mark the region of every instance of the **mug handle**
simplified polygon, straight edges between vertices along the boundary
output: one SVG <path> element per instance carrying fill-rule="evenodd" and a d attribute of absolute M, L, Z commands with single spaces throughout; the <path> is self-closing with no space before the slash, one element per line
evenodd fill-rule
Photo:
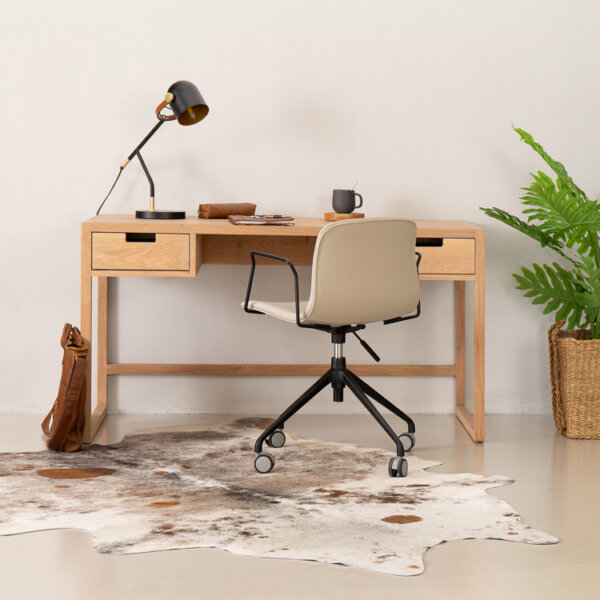
<path fill-rule="evenodd" d="M 359 204 L 355 206 L 355 208 L 359 208 L 361 207 L 363 203 L 363 199 L 362 195 L 357 192 L 354 192 L 354 195 L 359 197 L 360 198 L 360 202 Z"/>

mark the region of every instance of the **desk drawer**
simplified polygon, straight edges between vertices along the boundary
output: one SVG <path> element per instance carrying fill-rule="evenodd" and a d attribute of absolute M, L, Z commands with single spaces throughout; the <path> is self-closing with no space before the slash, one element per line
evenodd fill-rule
<path fill-rule="evenodd" d="M 417 247 L 417 251 L 421 253 L 422 257 L 419 270 L 421 274 L 475 274 L 475 239 L 467 239 L 443 238 L 440 245 L 425 245 Z"/>
<path fill-rule="evenodd" d="M 130 270 L 167 271 L 188 271 L 190 266 L 190 248 L 189 234 L 143 234 L 109 233 L 92 233 L 92 270 Z"/>

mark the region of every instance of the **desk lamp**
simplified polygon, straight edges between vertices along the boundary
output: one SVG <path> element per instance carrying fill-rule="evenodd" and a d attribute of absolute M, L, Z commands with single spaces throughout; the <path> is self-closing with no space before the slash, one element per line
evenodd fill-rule
<path fill-rule="evenodd" d="M 154 184 L 147 167 L 140 153 L 141 149 L 148 141 L 164 122 L 177 119 L 181 125 L 192 125 L 202 120 L 208 114 L 209 109 L 196 86 L 191 82 L 183 80 L 174 83 L 170 86 L 164 100 L 159 104 L 155 110 L 158 122 L 131 153 L 121 166 L 116 179 L 107 195 L 100 206 L 96 214 L 98 215 L 116 184 L 123 170 L 132 159 L 137 156 L 150 184 L 150 210 L 136 210 L 136 218 L 145 219 L 185 219 L 185 211 L 155 210 Z M 162 114 L 162 111 L 168 104 L 174 114 Z"/>

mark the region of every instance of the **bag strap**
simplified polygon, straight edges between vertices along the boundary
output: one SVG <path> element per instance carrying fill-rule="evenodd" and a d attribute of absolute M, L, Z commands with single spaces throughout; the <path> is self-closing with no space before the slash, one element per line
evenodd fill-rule
<path fill-rule="evenodd" d="M 63 327 L 60 344 L 63 349 L 66 348 L 68 342 L 71 334 L 72 326 L 70 323 L 66 323 Z"/>
<path fill-rule="evenodd" d="M 71 327 L 71 339 L 73 344 L 78 347 L 82 347 L 84 346 L 84 342 L 79 329 L 75 326 Z"/>
<path fill-rule="evenodd" d="M 51 435 L 50 430 L 50 424 L 52 420 L 53 415 L 57 407 L 57 399 L 53 405 L 49 412 L 43 421 L 41 425 L 43 433 L 48 437 Z"/>
<path fill-rule="evenodd" d="M 77 327 L 72 325 L 68 323 L 65 323 L 62 334 L 61 339 L 61 346 L 64 350 L 66 347 L 81 348 L 87 348 L 84 343 L 84 341 L 80 331 Z"/>

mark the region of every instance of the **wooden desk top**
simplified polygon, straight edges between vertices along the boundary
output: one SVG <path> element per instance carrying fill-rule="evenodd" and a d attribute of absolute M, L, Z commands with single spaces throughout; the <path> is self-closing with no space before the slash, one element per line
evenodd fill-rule
<path fill-rule="evenodd" d="M 101 232 L 144 232 L 167 233 L 188 233 L 212 235 L 254 235 L 263 236 L 267 235 L 282 236 L 317 236 L 321 229 L 330 223 L 323 219 L 315 218 L 296 218 L 294 226 L 281 226 L 233 225 L 226 219 L 201 219 L 197 217 L 189 217 L 179 220 L 165 220 L 137 219 L 132 215 L 113 215 L 107 214 L 90 218 L 82 223 L 92 231 Z M 417 225 L 417 237 L 438 237 L 469 238 L 478 237 L 484 235 L 483 228 L 465 221 L 441 220 L 414 220 Z"/>

